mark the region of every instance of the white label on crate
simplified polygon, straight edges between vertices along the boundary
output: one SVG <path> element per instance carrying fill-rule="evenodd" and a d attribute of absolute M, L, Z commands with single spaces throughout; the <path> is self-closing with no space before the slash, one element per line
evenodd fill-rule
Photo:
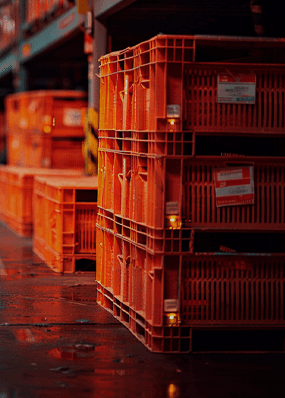
<path fill-rule="evenodd" d="M 229 74 L 219 74 L 218 77 L 218 103 L 232 103 L 251 104 L 255 104 L 256 86 L 256 76 L 249 74 L 239 74 L 235 75 Z"/>
<path fill-rule="evenodd" d="M 254 173 L 253 166 L 244 166 L 237 169 L 231 168 L 226 169 L 222 170 L 215 170 L 214 173 L 215 186 L 216 202 L 217 207 L 227 206 L 231 206 L 250 204 L 254 204 Z"/>
<path fill-rule="evenodd" d="M 178 201 L 175 201 L 171 202 L 166 202 L 166 214 L 169 215 L 175 215 L 179 214 L 179 203 Z"/>
<path fill-rule="evenodd" d="M 225 181 L 234 180 L 238 180 L 243 178 L 242 169 L 238 169 L 234 170 L 229 170 L 221 171 L 217 173 L 217 181 Z"/>
<path fill-rule="evenodd" d="M 18 149 L 20 144 L 18 139 L 14 138 L 12 141 L 11 146 L 12 149 L 14 150 Z"/>
<path fill-rule="evenodd" d="M 65 110 L 64 108 L 63 119 L 63 124 L 67 126 L 73 126 L 73 127 L 82 125 L 82 120 L 81 109 L 70 109 L 66 108 Z"/>
<path fill-rule="evenodd" d="M 19 122 L 20 127 L 24 129 L 27 128 L 28 124 L 27 120 L 25 118 L 21 118 Z"/>
<path fill-rule="evenodd" d="M 164 302 L 164 312 L 178 312 L 179 308 L 179 303 L 177 299 L 165 299 Z"/>
<path fill-rule="evenodd" d="M 51 162 L 50 158 L 43 158 L 42 161 L 42 166 L 44 167 L 48 167 L 46 168 L 50 167 L 51 163 Z"/>
<path fill-rule="evenodd" d="M 180 118 L 180 105 L 167 105 L 167 117 L 170 118 Z"/>

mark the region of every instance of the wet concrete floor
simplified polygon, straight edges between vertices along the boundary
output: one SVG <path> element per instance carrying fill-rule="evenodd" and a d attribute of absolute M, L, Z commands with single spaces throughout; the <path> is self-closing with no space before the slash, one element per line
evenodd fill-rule
<path fill-rule="evenodd" d="M 56 397 L 153 398 L 236 398 L 285 397 L 285 356 L 281 354 L 190 354 L 176 355 L 154 354 L 150 352 L 122 325 L 95 302 L 96 286 L 94 273 L 77 273 L 73 275 L 59 275 L 50 270 L 32 251 L 32 239 L 21 239 L 0 224 L 0 398 L 41 397 Z"/>

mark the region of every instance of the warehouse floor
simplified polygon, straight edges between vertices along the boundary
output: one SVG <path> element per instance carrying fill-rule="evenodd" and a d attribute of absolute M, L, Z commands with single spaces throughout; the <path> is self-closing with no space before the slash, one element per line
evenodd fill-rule
<path fill-rule="evenodd" d="M 78 273 L 74 275 L 61 275 L 53 273 L 32 251 L 32 240 L 19 238 L 4 226 L 0 224 L 0 376 L 0 397 L 6 398 L 35 397 L 101 397 L 176 398 L 180 397 L 207 398 L 285 397 L 285 379 L 284 374 L 285 356 L 281 354 L 216 354 L 197 353 L 186 355 L 167 355 L 151 353 L 123 326 L 95 302 L 96 286 L 94 273 Z"/>

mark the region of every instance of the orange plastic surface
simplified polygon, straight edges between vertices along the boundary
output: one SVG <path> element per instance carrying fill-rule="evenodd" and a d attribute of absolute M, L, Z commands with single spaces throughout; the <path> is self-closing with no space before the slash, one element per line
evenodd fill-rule
<path fill-rule="evenodd" d="M 6 143 L 6 131 L 5 120 L 4 113 L 2 112 L 0 112 L 0 153 L 2 152 L 5 147 Z"/>
<path fill-rule="evenodd" d="M 87 106 L 87 93 L 81 91 L 69 90 L 41 90 L 37 91 L 31 91 L 7 95 L 6 101 L 7 125 L 9 131 L 14 125 L 24 130 L 29 130 L 38 134 L 45 135 L 49 135 L 53 137 L 84 137 L 84 132 L 82 124 L 81 109 Z M 44 126 L 50 126 L 50 131 L 46 130 Z"/>
<path fill-rule="evenodd" d="M 284 42 L 280 39 L 273 39 L 213 36 L 183 36 L 159 35 L 147 41 L 125 50 L 108 54 L 101 57 L 100 116 L 100 129 L 122 131 L 168 131 L 169 121 L 173 120 L 176 131 L 187 130 L 206 132 L 222 132 L 256 133 L 260 132 L 271 134 L 285 132 L 285 122 L 283 117 L 284 101 L 282 94 L 284 90 Z M 218 75 L 227 73 L 237 79 L 246 74 L 256 75 L 256 96 L 254 104 L 228 103 L 217 103 Z M 254 56 L 251 50 L 254 45 Z"/>
<path fill-rule="evenodd" d="M 183 227 L 192 228 L 255 230 L 284 230 L 285 218 L 285 207 L 283 187 L 285 183 L 285 164 L 282 157 L 271 158 L 243 157 L 230 158 L 218 157 L 201 157 L 200 159 L 191 157 L 165 157 L 139 156 L 121 151 L 116 152 L 99 150 L 99 186 L 98 207 L 105 211 L 109 211 L 119 217 L 154 228 L 169 228 L 168 218 L 172 215 L 179 216 Z M 216 169 L 226 170 L 237 169 L 245 165 L 253 167 L 254 203 L 235 206 L 216 207 L 216 199 L 214 173 Z M 166 208 L 170 205 L 174 206 L 173 214 Z"/>
<path fill-rule="evenodd" d="M 36 177 L 34 187 L 34 250 L 54 271 L 71 273 L 76 271 L 76 260 L 84 258 L 84 259 L 96 260 L 96 228 L 97 206 L 97 197 L 98 181 L 97 177 L 78 177 L 70 179 L 63 177 L 54 177 Z"/>
<path fill-rule="evenodd" d="M 285 320 L 283 306 L 285 263 L 283 257 L 278 255 L 268 257 L 237 255 L 228 256 L 224 255 L 209 256 L 195 255 L 181 255 L 173 253 L 151 254 L 141 246 L 130 243 L 98 224 L 97 235 L 97 269 L 96 278 L 98 282 L 97 301 L 118 319 L 151 350 L 157 352 L 188 352 L 191 348 L 191 329 L 205 327 L 231 327 L 268 326 L 284 327 Z M 168 313 L 179 315 L 180 322 L 170 327 Z M 172 309 L 166 308 L 171 303 Z"/>
<path fill-rule="evenodd" d="M 33 24 L 37 22 L 42 21 L 45 19 L 49 19 L 51 16 L 55 16 L 60 9 L 62 10 L 68 6 L 64 0 L 29 0 L 26 11 L 26 22 Z"/>
<path fill-rule="evenodd" d="M 34 177 L 37 175 L 65 175 L 72 179 L 74 176 L 83 175 L 83 170 L 44 169 L 42 168 L 27 168 L 8 166 L 0 166 L 0 218 L 15 232 L 21 236 L 26 237 L 31 237 L 33 232 L 33 195 Z"/>
<path fill-rule="evenodd" d="M 1 5 L 0 12 L 0 35 L 1 33 L 0 49 L 1 51 L 9 47 L 14 44 L 18 37 L 19 32 L 20 16 L 20 11 L 19 2 L 15 1 L 16 2 L 9 2 L 4 5 Z"/>
<path fill-rule="evenodd" d="M 82 108 L 87 105 L 86 93 L 80 91 L 62 90 L 41 90 L 12 94 L 6 97 L 7 140 L 7 150 L 8 164 L 12 165 L 21 166 L 56 168 L 79 168 L 84 167 L 84 159 L 82 153 L 82 142 L 84 138 L 84 129 L 82 123 Z"/>

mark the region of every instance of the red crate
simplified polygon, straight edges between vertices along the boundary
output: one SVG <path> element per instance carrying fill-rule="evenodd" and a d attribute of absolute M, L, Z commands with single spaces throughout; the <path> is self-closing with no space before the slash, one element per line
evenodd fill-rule
<path fill-rule="evenodd" d="M 173 158 L 161 156 L 138 156 L 122 152 L 115 152 L 99 150 L 99 180 L 102 187 L 98 200 L 98 205 L 101 209 L 109 211 L 117 216 L 154 228 L 171 228 L 170 217 L 175 218 L 178 223 L 176 227 L 200 229 L 229 230 L 235 229 L 257 231 L 265 230 L 279 231 L 284 229 L 285 217 L 284 187 L 285 181 L 285 164 L 282 157 L 271 158 L 235 157 Z M 217 207 L 214 175 L 216 170 L 230 171 L 249 167 L 253 170 L 253 183 L 254 203 Z"/>
<path fill-rule="evenodd" d="M 83 137 L 59 138 L 54 138 L 50 136 L 43 136 L 36 133 L 32 133 L 22 130 L 18 131 L 14 130 L 10 130 L 7 136 L 7 161 L 9 165 L 14 166 L 48 168 L 58 168 L 75 169 L 84 167 L 84 158 L 82 152 Z"/>
<path fill-rule="evenodd" d="M 27 5 L 26 14 L 26 22 L 31 25 L 39 22 L 49 18 L 49 17 L 62 12 L 71 6 L 68 1 L 64 0 L 30 0 Z"/>
<path fill-rule="evenodd" d="M 23 237 L 31 237 L 33 232 L 33 189 L 34 179 L 36 175 L 65 175 L 71 177 L 79 176 L 83 174 L 83 170 L 68 170 L 56 169 L 50 170 L 39 168 L 26 168 L 1 165 L 0 168 L 0 182 L 1 186 L 0 193 L 0 218 L 16 233 Z"/>
<path fill-rule="evenodd" d="M 26 15 L 26 22 L 30 24 L 32 24 L 39 20 L 40 16 L 40 9 L 39 4 L 40 6 L 40 1 L 38 0 L 29 0 L 31 1 L 27 2 Z"/>
<path fill-rule="evenodd" d="M 7 150 L 8 164 L 16 166 L 23 166 L 55 168 L 79 168 L 84 167 L 84 158 L 82 152 L 82 142 L 84 138 L 84 131 L 82 123 L 82 107 L 86 107 L 86 93 L 77 91 L 55 90 L 48 91 L 35 91 L 13 94 L 8 96 L 6 100 L 7 130 L 8 135 L 7 140 Z"/>
<path fill-rule="evenodd" d="M 273 325 L 284 326 L 285 315 L 284 308 L 284 291 L 285 263 L 283 257 L 238 257 L 234 256 L 230 258 L 216 257 L 199 257 L 182 260 L 181 304 L 183 309 L 181 323 L 191 325 L 231 325 Z"/>
<path fill-rule="evenodd" d="M 0 47 L 0 51 L 4 50 L 16 43 L 17 37 L 18 39 L 20 20 L 20 11 L 19 2 L 15 1 L 10 1 L 5 4 L 0 6 L 0 30 L 1 38 Z"/>
<path fill-rule="evenodd" d="M 67 170 L 57 169 L 49 170 L 40 168 L 36 169 L 8 166 L 0 166 L 0 177 L 1 187 L 0 194 L 1 198 L 0 203 L 0 218 L 12 228 L 12 230 L 22 236 L 28 237 L 32 236 L 33 224 L 32 216 L 33 218 L 33 183 L 35 175 L 63 175 L 71 177 L 77 176 L 82 174 L 84 170 Z"/>
<path fill-rule="evenodd" d="M 268 159 L 255 160 L 244 162 L 241 159 L 238 163 L 233 161 L 227 162 L 220 159 L 209 161 L 198 160 L 185 162 L 183 166 L 182 193 L 182 217 L 187 225 L 196 228 L 201 228 L 259 230 L 284 230 L 285 216 L 284 186 L 285 180 L 285 165 L 284 160 L 275 158 L 273 161 Z M 254 179 L 254 204 L 218 207 L 217 208 L 215 200 L 215 188 L 214 173 L 216 169 L 233 170 L 246 165 L 253 167 Z"/>
<path fill-rule="evenodd" d="M 285 129 L 283 92 L 285 83 L 284 72 L 284 39 L 266 39 L 241 37 L 205 36 L 181 36 L 159 35 L 136 46 L 101 57 L 101 84 L 100 129 L 105 130 L 130 131 L 166 131 L 170 129 L 175 131 L 192 130 L 199 132 L 252 133 L 272 134 L 283 133 Z M 254 86 L 255 102 L 244 103 L 237 101 L 237 97 L 223 99 L 217 92 L 225 86 L 218 84 L 218 75 L 226 75 L 234 78 L 234 84 L 237 88 L 242 81 L 247 90 Z M 249 75 L 255 75 L 253 86 Z M 256 54 L 252 55 L 253 46 Z M 224 99 L 229 103 L 221 103 Z"/>
<path fill-rule="evenodd" d="M 229 103 L 221 103 L 217 102 L 217 96 L 219 84 L 218 79 L 227 69 L 227 65 L 223 64 L 216 66 L 200 65 L 196 67 L 192 67 L 185 71 L 185 102 L 184 109 L 186 122 L 185 125 L 187 129 L 191 129 L 197 132 L 256 133 L 262 134 L 266 133 L 273 134 L 279 133 L 284 134 L 285 122 L 283 114 L 285 104 L 283 96 L 285 81 L 284 69 L 277 66 L 256 66 L 251 69 L 256 77 L 256 95 L 255 104 Z M 244 66 L 232 66 L 229 69 L 231 74 L 237 76 L 242 74 Z"/>
<path fill-rule="evenodd" d="M 84 133 L 82 121 L 82 108 L 87 106 L 87 93 L 81 91 L 71 90 L 41 90 L 37 91 L 30 91 L 7 95 L 5 102 L 7 117 L 7 126 L 9 130 L 15 127 L 31 132 L 35 132 L 39 135 L 57 137 L 84 137 Z"/>
<path fill-rule="evenodd" d="M 24 147 L 18 164 L 30 167 L 62 168 L 70 169 L 75 168 L 84 168 L 84 158 L 82 152 L 83 137 L 73 138 L 54 139 L 49 136 L 41 136 L 33 133 L 31 134 L 26 134 L 25 139 L 25 147 Z"/>
<path fill-rule="evenodd" d="M 0 154 L 3 151 L 6 146 L 6 129 L 5 120 L 5 116 L 3 112 L 0 112 Z"/>
<path fill-rule="evenodd" d="M 262 256 L 220 255 L 214 256 L 166 254 L 151 254 L 141 247 L 138 247 L 97 224 L 97 245 L 98 249 L 97 268 L 97 301 L 108 310 L 153 352 L 191 352 L 191 329 L 205 327 L 244 328 L 260 326 L 267 327 L 284 327 L 285 318 L 284 301 L 285 262 L 283 256 Z"/>
<path fill-rule="evenodd" d="M 76 261 L 80 259 L 88 259 L 94 261 L 96 258 L 96 248 L 95 243 L 96 233 L 97 197 L 98 181 L 97 177 L 87 177 L 81 176 L 80 178 L 50 177 L 36 177 L 34 184 L 34 230 L 33 247 L 36 254 L 50 267 L 56 272 L 72 273 L 76 271 Z"/>

